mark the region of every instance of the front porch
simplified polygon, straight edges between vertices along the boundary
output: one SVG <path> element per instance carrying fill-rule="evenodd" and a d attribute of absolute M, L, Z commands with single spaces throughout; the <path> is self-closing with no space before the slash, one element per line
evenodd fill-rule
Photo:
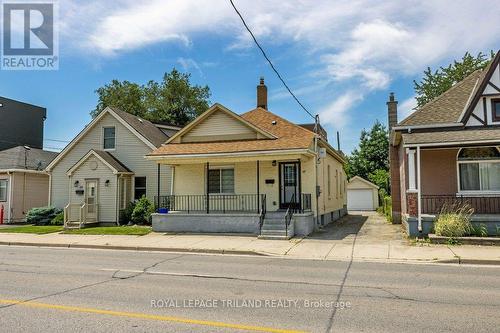
<path fill-rule="evenodd" d="M 313 198 L 311 193 L 303 192 L 303 189 L 313 189 L 311 164 L 315 160 L 307 156 L 288 155 L 278 160 L 274 157 L 268 156 L 247 158 L 235 157 L 208 160 L 170 162 L 173 169 L 173 195 L 155 196 L 155 203 L 158 213 L 153 216 L 153 230 L 158 231 L 206 233 L 243 233 L 280 238 L 291 238 L 295 233 L 308 234 L 314 229 Z"/>
<path fill-rule="evenodd" d="M 500 153 L 497 146 L 429 147 L 418 147 L 414 148 L 407 148 L 405 157 L 408 177 L 406 181 L 407 187 L 405 195 L 406 199 L 404 203 L 406 213 L 403 218 L 408 234 L 412 236 L 425 235 L 432 231 L 435 220 L 444 207 L 460 206 L 467 205 L 474 211 L 470 222 L 476 226 L 480 224 L 486 226 L 489 235 L 498 235 L 500 231 Z"/>

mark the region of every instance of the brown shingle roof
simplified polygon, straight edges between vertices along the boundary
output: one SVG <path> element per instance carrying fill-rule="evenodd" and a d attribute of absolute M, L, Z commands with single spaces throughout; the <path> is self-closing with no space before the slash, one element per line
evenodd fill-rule
<path fill-rule="evenodd" d="M 467 129 L 433 132 L 427 132 L 406 134 L 402 134 L 402 137 L 404 144 L 411 144 L 446 143 L 455 142 L 464 143 L 478 141 L 492 141 L 496 144 L 500 143 L 500 132 L 497 128 L 489 127 L 491 128 L 477 129 Z"/>
<path fill-rule="evenodd" d="M 276 139 L 241 140 L 210 142 L 184 143 L 169 143 L 152 152 L 151 155 L 203 154 L 218 153 L 244 152 L 274 150 L 303 149 L 309 148 L 312 143 L 315 134 L 309 130 L 294 124 L 262 108 L 257 108 L 240 116 L 255 126 L 276 136 Z M 273 121 L 277 122 L 273 126 Z"/>
<path fill-rule="evenodd" d="M 448 90 L 442 94 L 418 109 L 408 117 L 400 122 L 397 126 L 408 126 L 453 123 L 458 123 L 462 119 L 459 119 L 471 98 L 488 69 L 488 67 L 483 70 L 477 70 L 453 86 Z"/>
<path fill-rule="evenodd" d="M 131 172 L 131 170 L 127 167 L 120 161 L 110 153 L 106 151 L 97 150 L 93 150 L 93 152 L 100 156 L 103 159 L 115 169 L 119 172 Z"/>
<path fill-rule="evenodd" d="M 156 147 L 160 147 L 163 143 L 167 141 L 168 136 L 152 123 L 150 121 L 143 119 L 139 117 L 123 111 L 114 107 L 110 107 L 110 109 L 126 122 L 140 134 L 150 142 Z"/>

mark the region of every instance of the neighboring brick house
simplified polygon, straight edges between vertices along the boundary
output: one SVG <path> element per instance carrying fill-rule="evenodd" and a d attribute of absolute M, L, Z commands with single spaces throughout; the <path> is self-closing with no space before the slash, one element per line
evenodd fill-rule
<path fill-rule="evenodd" d="M 46 109 L 41 107 L 14 100 L 0 96 L 0 150 L 3 150 L 19 146 L 27 146 L 39 149 L 43 149 L 43 140 L 44 122 L 46 118 Z"/>
<path fill-rule="evenodd" d="M 473 223 L 486 223 L 490 233 L 496 233 L 500 222 L 500 55 L 498 52 L 489 65 L 483 70 L 477 70 L 438 97 L 421 107 L 401 122 L 397 123 L 397 103 L 392 92 L 387 103 L 388 107 L 390 135 L 390 168 L 394 223 L 404 223 L 410 235 L 426 234 L 431 230 L 435 217 L 445 203 L 463 202 L 471 205 L 474 209 Z"/>

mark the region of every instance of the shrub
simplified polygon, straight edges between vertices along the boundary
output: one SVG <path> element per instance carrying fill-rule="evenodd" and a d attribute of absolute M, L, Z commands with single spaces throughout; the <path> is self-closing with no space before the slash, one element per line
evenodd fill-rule
<path fill-rule="evenodd" d="M 455 203 L 453 204 L 444 204 L 434 225 L 435 233 L 440 236 L 451 237 L 460 237 L 469 235 L 473 232 L 473 228 L 470 222 L 473 211 L 470 205 Z"/>
<path fill-rule="evenodd" d="M 29 223 L 39 225 L 46 225 L 50 223 L 61 211 L 60 209 L 52 207 L 41 207 L 35 208 L 30 209 L 26 215 L 26 221 Z"/>
<path fill-rule="evenodd" d="M 127 224 L 132 221 L 132 214 L 136 206 L 136 203 L 134 202 L 129 202 L 126 207 L 126 208 L 120 211 L 120 224 Z"/>
<path fill-rule="evenodd" d="M 482 223 L 481 224 L 474 226 L 472 226 L 474 235 L 480 237 L 487 237 L 488 235 L 488 230 L 486 225 Z"/>
<path fill-rule="evenodd" d="M 64 214 L 63 212 L 59 212 L 51 221 L 50 224 L 53 225 L 63 225 L 64 223 Z"/>
<path fill-rule="evenodd" d="M 147 198 L 143 195 L 136 203 L 132 213 L 131 219 L 133 223 L 140 224 L 150 224 L 150 218 L 152 213 L 154 213 L 154 206 L 152 202 Z"/>

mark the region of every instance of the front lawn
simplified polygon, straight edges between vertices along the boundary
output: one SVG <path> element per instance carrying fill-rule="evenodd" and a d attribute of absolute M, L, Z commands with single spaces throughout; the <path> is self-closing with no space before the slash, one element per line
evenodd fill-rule
<path fill-rule="evenodd" d="M 145 235 L 151 232 L 151 227 L 147 226 L 112 226 L 110 227 L 92 227 L 81 229 L 76 229 L 66 230 L 62 233 L 67 234 L 92 235 L 137 235 L 142 236 L 140 235 Z"/>
<path fill-rule="evenodd" d="M 63 230 L 63 226 L 51 225 L 45 226 L 27 225 L 25 226 L 21 226 L 4 228 L 0 228 L 0 233 L 20 233 L 41 234 L 45 234 L 59 232 Z"/>

